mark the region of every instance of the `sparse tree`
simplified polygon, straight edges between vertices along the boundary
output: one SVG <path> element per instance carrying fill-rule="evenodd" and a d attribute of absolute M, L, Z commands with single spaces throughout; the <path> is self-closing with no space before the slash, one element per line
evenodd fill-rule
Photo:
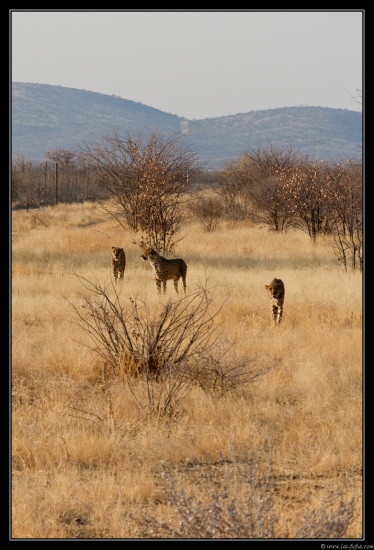
<path fill-rule="evenodd" d="M 256 213 L 256 218 L 266 222 L 273 231 L 285 231 L 290 225 L 291 214 L 289 206 L 282 196 L 281 185 L 279 178 L 279 173 L 293 165 L 299 160 L 299 154 L 291 145 L 286 149 L 279 149 L 271 145 L 264 147 L 251 148 L 244 154 L 254 168 L 254 183 L 251 190 L 251 198 L 252 204 Z"/>
<path fill-rule="evenodd" d="M 182 217 L 181 207 L 188 184 L 188 177 L 198 168 L 195 154 L 184 149 L 181 134 L 176 134 L 168 138 L 163 137 L 156 131 L 144 139 L 140 134 L 133 138 L 129 133 L 124 137 L 114 130 L 112 133 L 105 135 L 102 142 L 89 145 L 82 153 L 97 170 L 99 184 L 107 190 L 113 199 L 113 204 L 104 208 L 126 229 L 146 232 L 141 241 L 164 252 L 171 251 L 175 245 L 175 235 L 181 229 Z"/>
<path fill-rule="evenodd" d="M 363 266 L 363 196 L 362 173 L 362 164 L 350 161 L 345 165 L 336 165 L 329 173 L 326 190 L 326 199 L 329 205 L 330 216 L 331 234 L 329 241 L 338 260 L 341 261 L 346 269 L 350 265 L 353 270 L 356 269 L 362 270 Z"/>
<path fill-rule="evenodd" d="M 281 231 L 285 229 L 289 216 L 286 203 L 281 199 L 280 188 L 280 183 L 277 176 L 280 171 L 292 165 L 297 155 L 291 146 L 286 150 L 279 150 L 271 145 L 265 148 L 258 147 L 249 149 L 236 160 L 227 164 L 220 174 L 218 187 L 214 191 L 223 198 L 227 213 L 232 217 L 241 217 L 250 215 L 267 223 L 276 231 Z"/>
<path fill-rule="evenodd" d="M 329 211 L 326 196 L 327 166 L 323 163 L 312 162 L 305 158 L 304 160 L 292 165 L 285 167 L 278 172 L 278 177 L 281 183 L 281 197 L 287 206 L 286 207 L 292 220 L 291 225 L 303 231 L 304 231 L 315 241 L 318 235 L 324 234 L 329 225 L 328 218 Z"/>
<path fill-rule="evenodd" d="M 59 149 L 55 149 L 45 153 L 46 158 L 57 163 L 62 167 L 67 168 L 75 163 L 78 158 L 78 154 L 74 152 L 69 150 Z"/>

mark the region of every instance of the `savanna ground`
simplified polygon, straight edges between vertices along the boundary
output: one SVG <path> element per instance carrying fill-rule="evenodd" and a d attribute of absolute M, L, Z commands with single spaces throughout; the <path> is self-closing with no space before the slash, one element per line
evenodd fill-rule
<path fill-rule="evenodd" d="M 204 232 L 195 219 L 185 225 L 175 253 L 188 263 L 187 294 L 202 285 L 215 289 L 212 307 L 224 305 L 214 318 L 221 332 L 213 350 L 218 362 L 234 365 L 245 357 L 249 371 L 259 375 L 236 380 L 214 392 L 191 382 L 171 415 L 153 415 L 149 406 L 149 390 L 157 391 L 157 383 L 147 387 L 142 379 L 130 379 L 122 373 L 105 374 L 90 346 L 87 334 L 77 322 L 76 310 L 90 291 L 82 286 L 81 277 L 111 288 L 111 245 L 123 247 L 128 257 L 124 280 L 116 289 L 125 304 L 129 297 L 139 297 L 151 311 L 176 298 L 172 281 L 167 282 L 167 297 L 158 297 L 150 266 L 140 258 L 141 249 L 133 241 L 139 237 L 120 228 L 113 218 L 108 218 L 91 203 L 12 211 L 12 487 L 11 539 L 220 538 L 278 539 L 363 538 L 362 473 L 362 274 L 340 268 L 327 241 L 314 243 L 302 232 L 278 234 L 256 224 L 222 222 L 215 232 Z M 271 327 L 268 297 L 264 288 L 274 277 L 284 280 L 286 291 L 284 316 L 280 327 Z"/>

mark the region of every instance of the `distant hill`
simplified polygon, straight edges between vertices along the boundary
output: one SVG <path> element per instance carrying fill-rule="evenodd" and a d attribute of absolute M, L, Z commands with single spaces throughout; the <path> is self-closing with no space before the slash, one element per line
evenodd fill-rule
<path fill-rule="evenodd" d="M 362 113 L 354 111 L 319 107 L 288 107 L 243 113 L 227 116 L 197 120 L 189 120 L 139 103 L 114 96 L 66 87 L 28 83 L 12 83 L 12 158 L 19 156 L 35 161 L 44 161 L 46 152 L 57 148 L 77 151 L 87 143 L 100 140 L 103 134 L 114 129 L 133 134 L 158 130 L 167 137 L 182 130 L 185 137 L 187 147 L 197 153 L 198 158 L 207 168 L 219 169 L 225 162 L 236 158 L 251 147 L 272 145 L 281 150 L 290 146 L 311 158 L 335 162 L 345 161 L 350 158 L 359 159 L 362 155 Z"/>

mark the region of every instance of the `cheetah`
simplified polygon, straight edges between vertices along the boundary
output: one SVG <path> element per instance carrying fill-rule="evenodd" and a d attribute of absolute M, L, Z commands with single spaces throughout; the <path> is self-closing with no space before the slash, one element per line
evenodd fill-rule
<path fill-rule="evenodd" d="M 126 265 L 126 258 L 125 253 L 123 248 L 116 247 L 112 246 L 112 260 L 111 262 L 115 283 L 124 278 L 124 273 Z"/>
<path fill-rule="evenodd" d="M 166 286 L 167 280 L 173 280 L 175 290 L 178 294 L 178 282 L 180 278 L 182 278 L 184 293 L 186 293 L 186 285 L 187 263 L 182 259 L 167 259 L 157 253 L 159 252 L 152 248 L 146 248 L 141 256 L 145 260 L 149 260 L 154 272 L 154 278 L 156 282 L 157 289 L 159 296 L 161 293 L 161 282 L 163 286 L 163 294 L 166 295 Z"/>
<path fill-rule="evenodd" d="M 279 325 L 282 319 L 283 309 L 285 294 L 285 289 L 283 281 L 280 279 L 274 278 L 269 285 L 265 285 L 265 289 L 269 292 L 270 296 L 270 301 L 271 317 L 272 321 L 275 326 Z"/>

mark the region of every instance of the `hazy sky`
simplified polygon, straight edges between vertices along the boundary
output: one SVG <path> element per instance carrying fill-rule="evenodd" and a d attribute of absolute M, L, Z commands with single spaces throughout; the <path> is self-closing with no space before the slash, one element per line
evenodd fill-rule
<path fill-rule="evenodd" d="M 288 106 L 315 106 L 362 110 L 362 100 L 354 101 L 358 91 L 363 92 L 363 56 L 364 10 L 239 11 L 179 10 L 94 11 L 90 10 L 10 10 L 11 42 L 11 81 L 58 85 L 112 95 L 131 100 L 189 119 L 199 119 Z"/>

